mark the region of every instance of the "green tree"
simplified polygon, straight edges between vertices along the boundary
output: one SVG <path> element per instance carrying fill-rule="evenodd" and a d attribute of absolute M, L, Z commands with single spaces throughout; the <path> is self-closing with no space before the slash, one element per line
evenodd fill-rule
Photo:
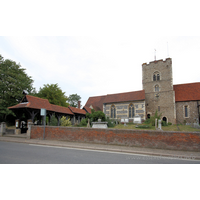
<path fill-rule="evenodd" d="M 157 118 L 159 121 L 161 118 L 162 113 L 158 114 L 158 113 L 157 109 L 154 115 L 149 118 L 151 119 L 148 119 L 143 123 L 148 124 L 152 124 L 150 125 L 155 126 L 155 119 Z M 158 124 L 158 121 L 157 122 Z"/>
<path fill-rule="evenodd" d="M 65 92 L 62 91 L 58 86 L 58 84 L 46 84 L 46 85 L 44 84 L 43 88 L 40 88 L 38 94 L 37 92 L 36 96 L 41 98 L 48 99 L 51 104 L 67 107 L 70 105 L 67 102 L 68 99 L 66 95 L 65 97 Z"/>
<path fill-rule="evenodd" d="M 23 97 L 23 92 L 24 90 L 30 93 L 34 90 L 33 85 L 33 81 L 30 76 L 27 75 L 24 68 L 21 68 L 21 65 L 16 63 L 17 62 L 8 59 L 4 60 L 2 56 L 0 54 L 0 120 L 2 121 L 6 121 L 8 115 L 14 115 L 14 113 L 8 109 L 8 107 L 13 106 L 19 103 Z"/>
<path fill-rule="evenodd" d="M 70 96 L 69 94 L 68 100 L 68 104 L 69 102 L 70 106 L 74 107 L 78 107 L 78 102 L 79 100 L 80 102 L 81 98 L 79 95 L 75 94 L 71 94 Z"/>
<path fill-rule="evenodd" d="M 91 114 L 87 113 L 86 112 L 86 116 L 87 120 L 86 121 L 89 119 L 92 121 L 90 122 L 95 122 L 99 120 L 97 119 L 101 119 L 102 121 L 106 121 L 106 119 L 105 114 L 101 111 L 95 111 L 93 109 Z"/>

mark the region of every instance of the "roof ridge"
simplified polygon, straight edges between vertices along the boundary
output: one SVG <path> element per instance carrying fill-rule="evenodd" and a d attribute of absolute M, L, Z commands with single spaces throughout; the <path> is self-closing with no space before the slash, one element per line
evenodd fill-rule
<path fill-rule="evenodd" d="M 118 93 L 108 94 L 106 95 L 110 95 L 123 94 L 136 92 L 141 92 L 145 90 L 137 90 L 139 91 L 134 91 L 126 92 Z"/>
<path fill-rule="evenodd" d="M 42 100 L 48 101 L 50 103 L 48 99 L 38 97 L 30 95 L 26 95 L 24 96 L 28 96 L 32 98 L 36 98 Z"/>
<path fill-rule="evenodd" d="M 172 86 L 183 85 L 187 85 L 196 84 L 200 84 L 200 82 L 195 82 L 191 83 L 187 83 L 179 84 L 175 84 Z"/>

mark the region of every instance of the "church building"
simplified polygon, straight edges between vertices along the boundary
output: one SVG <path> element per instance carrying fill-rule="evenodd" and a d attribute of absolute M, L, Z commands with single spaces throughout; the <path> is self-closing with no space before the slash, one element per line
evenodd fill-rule
<path fill-rule="evenodd" d="M 106 116 L 111 118 L 121 120 L 119 119 L 128 118 L 129 122 L 133 122 L 135 117 L 140 117 L 144 121 L 154 115 L 156 111 L 160 114 L 163 121 L 170 122 L 173 124 L 178 123 L 190 123 L 199 122 L 200 100 L 200 82 L 194 83 L 174 85 L 173 86 L 172 64 L 172 58 L 168 58 L 165 60 L 156 60 L 149 63 L 142 63 L 142 80 L 143 90 L 123 93 L 114 94 L 110 94 L 102 96 L 89 97 L 89 98 L 84 107 L 96 110 L 96 111 L 100 110 L 104 112 Z"/>

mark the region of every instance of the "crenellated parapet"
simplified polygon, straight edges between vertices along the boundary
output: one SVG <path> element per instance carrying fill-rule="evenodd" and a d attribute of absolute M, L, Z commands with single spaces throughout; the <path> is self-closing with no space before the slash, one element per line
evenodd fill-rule
<path fill-rule="evenodd" d="M 172 59 L 171 58 L 167 58 L 164 60 L 165 59 L 155 60 L 148 63 L 143 63 L 142 66 L 146 66 L 144 65 L 148 66 L 146 65 L 156 64 L 165 63 L 171 61 L 170 64 L 172 63 Z"/>

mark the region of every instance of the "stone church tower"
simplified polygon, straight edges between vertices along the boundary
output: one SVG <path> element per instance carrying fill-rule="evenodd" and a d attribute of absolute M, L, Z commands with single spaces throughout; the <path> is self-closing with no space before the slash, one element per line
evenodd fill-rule
<path fill-rule="evenodd" d="M 164 61 L 165 60 L 156 60 L 148 64 L 146 63 L 142 64 L 143 88 L 145 91 L 145 97 L 146 111 L 147 117 L 149 117 L 155 114 L 156 110 L 158 111 L 158 114 L 162 114 L 161 116 L 163 120 L 167 122 L 176 123 L 176 118 L 175 97 L 175 92 L 173 89 L 172 63 L 172 58 L 168 58 Z"/>

